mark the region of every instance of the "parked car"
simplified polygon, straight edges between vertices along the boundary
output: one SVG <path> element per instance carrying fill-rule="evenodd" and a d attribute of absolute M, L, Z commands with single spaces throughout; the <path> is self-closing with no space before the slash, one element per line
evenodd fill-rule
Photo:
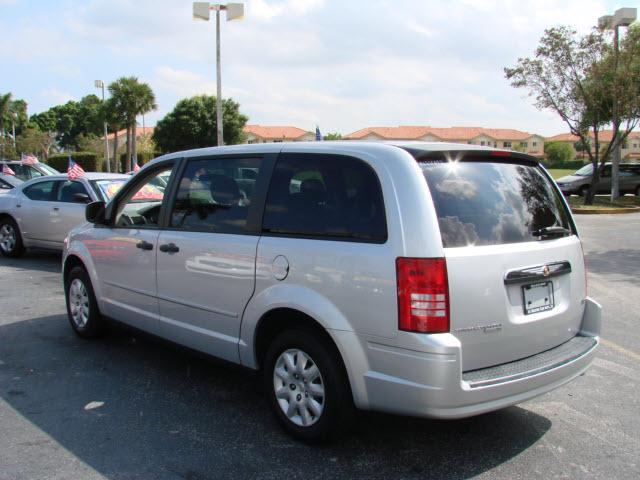
<path fill-rule="evenodd" d="M 44 176 L 22 183 L 0 197 L 0 254 L 10 257 L 19 257 L 26 248 L 36 247 L 62 251 L 64 238 L 73 227 L 84 222 L 86 204 L 95 201 L 106 201 L 129 179 L 127 175 L 95 173 L 86 173 L 86 176 L 73 181 L 68 180 L 67 175 L 56 175 Z"/>
<path fill-rule="evenodd" d="M 593 164 L 588 164 L 581 168 L 571 175 L 562 177 L 555 180 L 564 195 L 576 194 L 575 195 L 585 196 L 589 189 L 591 182 L 591 178 L 593 171 Z M 634 194 L 640 197 L 640 163 L 621 163 L 619 166 L 619 189 L 621 194 Z M 611 172 L 612 168 L 611 163 L 606 163 L 599 181 L 596 186 L 596 194 L 611 194 Z"/>
<path fill-rule="evenodd" d="M 0 194 L 5 193 L 9 191 L 24 182 L 12 175 L 0 174 Z"/>
<path fill-rule="evenodd" d="M 71 230 L 63 255 L 63 279 L 70 325 L 81 338 L 99 336 L 110 318 L 188 347 L 260 371 L 268 397 L 279 422 L 293 435 L 309 441 L 324 439 L 347 425 L 354 408 L 445 419 L 471 416 L 516 404 L 560 386 L 587 370 L 599 342 L 600 306 L 587 296 L 584 258 L 572 215 L 557 187 L 535 158 L 523 154 L 469 145 L 420 143 L 315 142 L 247 145 L 186 151 L 160 157 L 143 168 L 106 204 L 98 202 L 87 205 L 87 223 Z M 160 197 L 135 198 L 167 172 L 168 184 Z"/>
<path fill-rule="evenodd" d="M 20 161 L 0 160 L 0 171 L 3 165 L 7 165 L 15 174 L 16 177 L 24 181 L 44 176 L 61 174 L 57 170 L 43 163 L 39 162 L 32 164 L 26 164 Z"/>

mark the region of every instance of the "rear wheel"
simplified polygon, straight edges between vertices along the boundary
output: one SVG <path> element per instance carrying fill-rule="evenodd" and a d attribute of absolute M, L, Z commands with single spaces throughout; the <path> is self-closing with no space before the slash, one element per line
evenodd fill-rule
<path fill-rule="evenodd" d="M 326 339 L 302 330 L 286 330 L 277 336 L 268 349 L 263 366 L 263 380 L 272 407 L 279 421 L 288 432 L 297 438 L 309 442 L 318 442 L 327 440 L 343 430 L 353 417 L 354 407 L 348 380 L 335 351 Z"/>
<path fill-rule="evenodd" d="M 11 217 L 6 217 L 0 220 L 0 252 L 3 256 L 15 258 L 20 256 L 24 253 L 24 248 L 21 235 L 20 230 L 16 222 Z"/>
<path fill-rule="evenodd" d="M 75 266 L 70 272 L 65 283 L 66 302 L 69 322 L 77 335 L 84 338 L 91 338 L 99 336 L 105 332 L 105 321 L 100 315 L 91 282 L 87 273 L 84 268 L 80 266 Z"/>
<path fill-rule="evenodd" d="M 587 185 L 583 185 L 579 190 L 579 195 L 583 197 L 585 197 L 588 195 L 589 191 L 589 186 Z"/>

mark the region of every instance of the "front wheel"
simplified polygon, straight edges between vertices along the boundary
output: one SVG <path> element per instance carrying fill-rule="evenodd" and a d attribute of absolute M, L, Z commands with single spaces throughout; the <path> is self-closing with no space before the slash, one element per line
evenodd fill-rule
<path fill-rule="evenodd" d="M 85 269 L 80 266 L 75 266 L 70 272 L 65 283 L 66 302 L 69 322 L 77 335 L 84 338 L 91 338 L 99 336 L 105 332 L 105 322 L 98 309 L 97 303 L 90 279 Z"/>
<path fill-rule="evenodd" d="M 326 339 L 310 332 L 299 330 L 287 330 L 278 335 L 268 349 L 263 367 L 263 380 L 273 409 L 279 421 L 288 432 L 299 439 L 309 442 L 318 442 L 326 440 L 343 430 L 349 424 L 354 412 L 353 400 L 347 377 L 335 351 Z"/>
<path fill-rule="evenodd" d="M 0 220 L 0 252 L 3 256 L 13 258 L 21 256 L 24 252 L 24 248 L 21 235 L 20 230 L 16 222 L 11 218 L 6 217 Z"/>

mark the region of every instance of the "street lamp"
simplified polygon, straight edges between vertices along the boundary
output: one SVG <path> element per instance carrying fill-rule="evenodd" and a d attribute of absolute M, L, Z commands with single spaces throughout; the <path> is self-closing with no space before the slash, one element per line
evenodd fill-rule
<path fill-rule="evenodd" d="M 214 4 L 207 2 L 193 2 L 193 20 L 200 20 L 209 21 L 210 17 L 210 10 L 216 10 L 216 71 L 217 87 L 216 110 L 217 136 L 217 145 L 220 146 L 224 145 L 223 138 L 222 101 L 221 76 L 220 17 L 220 11 L 227 11 L 227 21 L 230 21 L 243 18 L 244 12 L 244 6 L 242 3 Z"/>
<path fill-rule="evenodd" d="M 105 154 L 107 172 L 110 172 L 110 167 L 109 150 L 108 139 L 107 137 L 108 133 L 106 117 L 103 123 L 104 136 Z M 94 84 L 96 88 L 102 89 L 102 97 L 103 105 L 104 107 L 105 99 L 104 82 L 101 80 L 95 80 Z M 117 131 L 115 134 L 117 135 Z"/>
<path fill-rule="evenodd" d="M 614 30 L 614 75 L 617 71 L 619 58 L 619 27 L 623 26 L 627 27 L 637 19 L 637 8 L 621 8 L 615 11 L 614 15 L 607 15 L 603 16 L 598 19 L 598 28 L 601 30 Z M 621 159 L 621 144 L 617 138 L 613 151 L 612 171 L 611 176 L 612 181 L 611 190 L 611 197 L 612 201 L 619 197 L 619 166 Z M 614 99 L 612 111 L 612 123 L 615 133 L 619 131 L 618 109 L 619 105 L 618 92 L 614 90 Z M 618 83 L 614 82 L 614 89 Z"/>

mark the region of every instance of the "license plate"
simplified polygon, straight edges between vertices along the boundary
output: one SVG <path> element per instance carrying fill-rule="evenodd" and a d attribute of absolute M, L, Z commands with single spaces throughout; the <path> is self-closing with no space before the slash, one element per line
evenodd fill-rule
<path fill-rule="evenodd" d="M 552 309 L 554 305 L 553 282 L 549 281 L 528 285 L 522 286 L 524 313 L 527 314 L 532 314 Z"/>

